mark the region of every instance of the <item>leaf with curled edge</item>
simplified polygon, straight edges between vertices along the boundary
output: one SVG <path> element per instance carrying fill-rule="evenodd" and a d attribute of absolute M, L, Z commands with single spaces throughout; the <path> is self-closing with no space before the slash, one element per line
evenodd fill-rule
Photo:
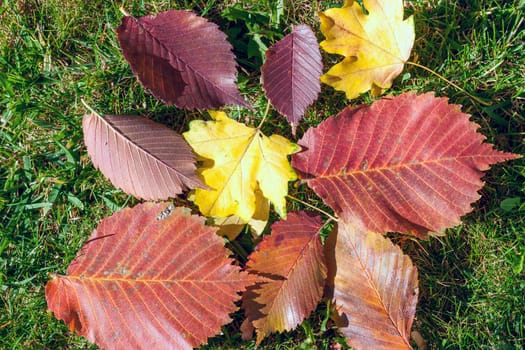
<path fill-rule="evenodd" d="M 321 24 L 320 28 L 326 39 L 320 43 L 321 48 L 328 53 L 335 53 L 345 56 L 344 60 L 334 66 L 325 74 L 321 77 L 321 81 L 337 89 L 345 92 L 348 99 L 352 99 L 371 89 L 373 95 L 378 95 L 391 86 L 394 79 L 402 72 L 404 64 L 409 58 L 415 36 L 413 16 L 403 20 L 403 0 L 363 0 L 364 6 L 369 13 L 364 12 L 358 1 L 346 0 L 343 7 L 329 9 L 319 14 Z"/>
<path fill-rule="evenodd" d="M 207 338 L 220 332 L 220 327 L 231 321 L 229 314 L 238 309 L 234 303 L 241 297 L 237 294 L 254 281 L 252 277 L 232 264 L 228 250 L 224 248 L 222 239 L 215 234 L 215 229 L 204 226 L 204 218 L 192 215 L 189 209 L 168 207 L 166 203 L 154 203 L 150 202 L 124 209 L 101 221 L 96 229 L 70 265 L 65 276 L 56 276 L 46 284 L 46 297 L 48 308 L 72 330 L 103 348 L 120 349 L 140 349 L 146 345 L 152 349 L 191 349 L 207 342 Z"/>
<path fill-rule="evenodd" d="M 315 101 L 321 89 L 319 79 L 322 73 L 322 59 L 316 37 L 308 25 L 298 25 L 293 27 L 292 32 L 269 48 L 266 54 L 266 60 L 262 68 L 261 75 L 262 85 L 270 102 L 278 112 L 285 116 L 291 124 L 293 136 L 295 134 L 297 125 L 302 118 L 308 106 Z"/>
<path fill-rule="evenodd" d="M 120 115 L 111 115 L 101 116 L 94 114 L 88 114 L 83 117 L 83 125 L 84 139 L 88 153 L 94 166 L 99 169 L 114 185 L 127 193 L 146 200 L 156 200 L 167 199 L 181 193 L 185 190 L 197 187 L 206 187 L 197 177 L 196 173 L 195 157 L 190 147 L 179 134 L 165 126 L 140 116 Z"/>
<path fill-rule="evenodd" d="M 514 159 L 520 156 L 494 150 L 491 144 L 484 143 L 485 137 L 476 131 L 480 126 L 469 120 L 469 115 L 462 113 L 458 105 L 449 104 L 447 98 L 437 98 L 431 93 L 420 95 L 405 93 L 395 97 L 384 98 L 371 105 L 345 109 L 338 115 L 325 120 L 316 127 L 308 130 L 299 143 L 306 151 L 292 155 L 292 165 L 307 183 L 340 217 L 349 222 L 360 222 L 369 230 L 381 233 L 396 231 L 426 238 L 429 231 L 439 232 L 460 223 L 460 217 L 472 210 L 471 204 L 480 198 L 478 192 L 484 183 L 480 179 L 491 164 Z"/>
<path fill-rule="evenodd" d="M 265 237 L 250 256 L 247 265 L 247 271 L 258 276 L 261 281 L 249 287 L 243 296 L 243 305 L 247 318 L 247 322 L 251 322 L 257 331 L 257 343 L 259 343 L 270 333 L 294 329 L 313 311 L 321 299 L 326 276 L 326 268 L 321 241 L 319 233 L 323 225 L 320 217 L 310 212 L 301 211 L 289 213 L 287 219 L 279 221 L 272 225 L 272 234 Z M 245 324 L 242 328 L 248 333 L 249 325 Z"/>
<path fill-rule="evenodd" d="M 236 64 L 234 55 L 224 33 L 218 29 L 217 25 L 189 11 L 171 10 L 156 15 L 137 18 L 125 16 L 117 29 L 118 39 L 124 56 L 141 82 L 152 94 L 166 103 L 175 105 L 180 108 L 193 109 L 202 109 L 217 108 L 224 105 L 234 105 L 249 106 L 240 95 L 236 85 Z"/>
<path fill-rule="evenodd" d="M 347 222 L 340 221 L 337 229 L 332 232 L 325 243 L 325 251 L 328 268 L 327 290 L 330 297 L 335 300 L 337 310 L 342 314 L 334 317 L 339 330 L 347 337 L 348 344 L 356 349 L 375 349 L 379 350 L 410 349 L 410 330 L 414 319 L 418 296 L 417 270 L 408 256 L 404 255 L 399 247 L 383 236 Z"/>

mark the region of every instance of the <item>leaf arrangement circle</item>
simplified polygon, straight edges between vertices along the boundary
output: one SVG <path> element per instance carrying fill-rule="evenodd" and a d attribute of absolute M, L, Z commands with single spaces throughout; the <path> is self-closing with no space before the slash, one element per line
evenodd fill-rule
<path fill-rule="evenodd" d="M 225 112 L 211 111 L 212 121 L 193 120 L 183 135 L 141 116 L 87 114 L 83 120 L 84 140 L 92 162 L 114 185 L 125 192 L 146 200 L 165 200 L 192 189 L 189 198 L 232 239 L 247 222 L 258 235 L 265 231 L 272 205 L 280 218 L 248 258 L 245 271 L 234 264 L 215 229 L 205 224 L 205 219 L 170 203 L 144 203 L 124 209 L 101 221 L 62 277 L 57 275 L 45 285 L 48 308 L 75 332 L 107 349 L 189 349 L 206 343 L 230 318 L 241 298 L 246 317 L 240 331 L 246 340 L 256 331 L 258 345 L 270 333 L 295 329 L 315 308 L 324 294 L 335 301 L 338 312 L 332 316 L 352 348 L 407 349 L 418 296 L 417 269 L 399 248 L 381 234 L 394 230 L 427 239 L 429 230 L 438 232 L 460 223 L 461 216 L 469 212 L 483 184 L 481 178 L 490 165 L 519 156 L 494 150 L 460 107 L 430 93 L 419 95 L 407 93 L 381 99 L 368 106 L 349 107 L 306 131 L 297 145 L 280 135 L 265 136 L 259 128 L 248 127 L 228 117 Z M 319 79 L 353 98 L 369 90 L 376 96 L 388 88 L 409 58 L 414 39 L 413 18 L 403 19 L 402 0 L 347 0 L 342 8 L 321 12 L 322 49 L 346 57 L 322 76 L 322 59 L 314 32 L 306 25 L 294 26 L 291 33 L 270 47 L 261 71 L 261 83 L 271 105 L 290 122 L 293 136 L 299 123 L 321 90 Z M 188 11 L 173 10 L 139 18 L 125 16 L 116 32 L 124 56 L 144 87 L 163 102 L 187 109 L 209 109 L 229 105 L 250 107 L 237 90 L 236 61 L 225 35 L 216 25 Z M 326 228 L 319 216 L 303 211 L 286 213 L 289 182 L 300 178 L 340 217 L 323 246 L 320 234 Z"/>

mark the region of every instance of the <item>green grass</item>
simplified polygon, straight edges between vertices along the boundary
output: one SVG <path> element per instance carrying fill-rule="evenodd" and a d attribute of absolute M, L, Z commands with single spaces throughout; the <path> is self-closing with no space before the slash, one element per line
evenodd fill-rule
<path fill-rule="evenodd" d="M 182 132 L 189 120 L 200 117 L 199 113 L 179 110 L 157 101 L 138 84 L 120 53 L 114 32 L 120 21 L 119 2 L 70 0 L 26 1 L 4 1 L 0 12 L 0 349 L 83 349 L 96 347 L 69 333 L 66 326 L 48 313 L 44 296 L 44 286 L 51 272 L 65 273 L 67 266 L 99 220 L 121 207 L 137 202 L 113 188 L 90 163 L 82 141 L 81 118 L 85 111 L 81 98 L 102 114 L 140 113 L 162 121 Z M 413 329 L 421 333 L 430 349 L 520 349 L 525 342 L 525 268 L 525 161 L 521 159 L 494 167 L 486 176 L 481 199 L 460 227 L 448 230 L 446 236 L 423 242 L 396 237 L 419 269 L 420 299 Z M 409 65 L 388 93 L 433 91 L 462 106 L 481 127 L 480 131 L 500 150 L 525 154 L 525 39 L 524 2 L 503 0 L 427 1 L 406 1 L 407 12 L 415 14 L 416 38 L 412 59 L 438 72 L 473 94 L 490 102 L 490 106 L 483 106 L 435 76 Z M 304 325 L 293 332 L 271 336 L 262 343 L 266 349 L 325 349 L 338 337 L 334 330 L 320 328 L 326 318 L 326 306 L 321 304 Z M 233 1 L 127 1 L 122 4 L 129 12 L 137 16 L 172 8 L 190 8 L 227 28 L 228 24 L 220 16 L 220 11 Z M 285 1 L 285 14 L 273 30 L 286 32 L 289 23 L 307 22 L 318 29 L 315 12 L 342 3 L 335 1 Z M 347 103 L 342 94 L 324 86 L 322 95 L 298 129 L 299 136 L 310 126 L 337 112 Z M 243 110 L 239 116 L 254 121 L 262 115 L 265 105 L 255 68 L 243 65 L 239 81 L 242 91 L 258 109 L 253 117 Z M 220 336 L 210 340 L 209 349 L 254 349 L 254 341 L 242 342 L 237 330 L 243 317 L 239 311 Z M 273 113 L 264 131 L 291 137 L 289 127 Z M 302 186 L 290 189 L 294 195 L 322 206 L 312 193 Z M 269 12 L 274 2 L 244 1 L 258 11 Z M 326 67 L 340 58 L 325 55 Z M 354 103 L 371 102 L 370 96 L 364 96 Z M 303 209 L 298 203 L 290 203 L 290 209 Z"/>

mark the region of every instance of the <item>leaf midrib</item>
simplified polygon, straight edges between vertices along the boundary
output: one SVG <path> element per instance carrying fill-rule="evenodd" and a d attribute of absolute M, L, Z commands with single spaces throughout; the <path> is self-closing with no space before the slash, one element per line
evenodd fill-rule
<path fill-rule="evenodd" d="M 338 178 L 348 176 L 353 176 L 359 174 L 363 174 L 366 176 L 367 173 L 378 172 L 384 172 L 390 170 L 405 168 L 411 168 L 415 166 L 430 164 L 438 164 L 446 162 L 457 162 L 461 159 L 468 158 L 474 158 L 478 155 L 468 155 L 470 156 L 450 157 L 420 161 L 411 161 L 408 163 L 402 163 L 390 166 L 386 166 L 371 168 L 367 168 L 366 170 L 354 169 L 347 171 L 346 167 L 342 167 L 338 173 L 324 174 L 318 175 L 314 175 L 314 178 L 318 179 L 321 178 L 325 179 L 332 178 Z M 483 155 L 481 156 L 485 158 L 491 156 Z"/>
<path fill-rule="evenodd" d="M 175 279 L 153 279 L 131 278 L 117 278 L 101 277 L 97 277 L 78 275 L 74 275 L 58 276 L 56 277 L 79 281 L 82 283 L 86 283 L 89 282 L 93 283 L 100 282 L 109 283 L 113 283 L 117 282 L 130 284 L 136 283 L 149 284 L 162 283 L 179 284 L 184 283 L 201 284 L 205 283 L 222 284 L 230 284 L 242 282 L 246 281 L 248 279 L 233 279 L 229 277 L 227 280 L 223 279 L 209 279 L 205 280 L 193 279 L 181 279 L 183 278 Z"/>
<path fill-rule="evenodd" d="M 215 190 L 218 194 L 210 206 L 210 212 L 215 206 L 217 202 L 226 188 L 230 185 L 231 180 L 233 176 L 236 172 L 243 160 L 246 155 L 247 151 L 252 147 L 252 144 L 258 135 L 265 135 L 258 129 L 253 129 L 253 135 L 249 137 L 249 141 L 247 146 L 246 146 L 238 160 L 229 175 L 225 184 L 219 191 Z M 242 187 L 245 181 L 241 181 L 241 185 Z"/>

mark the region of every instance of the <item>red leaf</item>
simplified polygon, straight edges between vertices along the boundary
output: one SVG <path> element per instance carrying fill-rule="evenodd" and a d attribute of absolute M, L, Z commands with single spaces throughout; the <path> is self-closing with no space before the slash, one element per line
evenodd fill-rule
<path fill-rule="evenodd" d="M 348 338 L 349 345 L 357 349 L 389 350 L 394 349 L 409 349 L 410 331 L 414 319 L 418 293 L 417 270 L 413 265 L 409 257 L 403 254 L 400 248 L 392 244 L 390 240 L 376 233 L 359 230 L 347 223 L 340 222 L 338 230 L 331 234 L 326 244 L 329 276 L 336 276 L 333 280 L 329 277 L 328 284 L 333 287 L 333 296 L 343 317 L 338 317 L 337 322 L 341 332 Z"/>
<path fill-rule="evenodd" d="M 90 114 L 84 116 L 83 121 L 84 141 L 94 166 L 100 170 L 111 181 L 113 185 L 134 196 L 148 200 L 166 199 L 181 193 L 187 189 L 204 186 L 194 173 L 196 169 L 194 156 L 190 147 L 181 136 L 174 131 L 162 125 L 140 116 L 111 115 L 103 116 Z"/>
<path fill-rule="evenodd" d="M 248 105 L 241 97 L 236 86 L 236 67 L 235 58 L 231 50 L 231 46 L 226 40 L 226 35 L 218 29 L 218 26 L 188 11 L 170 10 L 157 15 L 138 18 L 127 16 L 122 19 L 121 25 L 117 28 L 118 38 L 124 56 L 143 85 L 166 103 L 189 109 L 197 108 L 202 109 L 216 108 L 226 104 Z"/>
<path fill-rule="evenodd" d="M 49 309 L 73 330 L 103 348 L 114 349 L 190 349 L 206 342 L 207 338 L 219 332 L 222 325 L 230 321 L 228 314 L 238 309 L 233 303 L 240 298 L 238 293 L 254 280 L 232 264 L 228 251 L 223 247 L 222 239 L 215 234 L 215 230 L 204 225 L 204 218 L 190 215 L 187 209 L 168 207 L 162 203 L 144 203 L 131 209 L 127 208 L 102 221 L 69 267 L 66 276 L 56 276 L 46 284 L 46 297 Z"/>
<path fill-rule="evenodd" d="M 477 191 L 484 185 L 480 179 L 491 164 L 515 158 L 519 156 L 494 150 L 490 144 L 484 143 L 485 137 L 475 131 L 480 127 L 469 120 L 469 115 L 462 113 L 458 105 L 449 105 L 446 98 L 437 98 L 431 93 L 418 96 L 408 93 L 395 97 L 385 98 L 374 103 L 370 107 L 346 108 L 338 116 L 327 119 L 316 128 L 308 130 L 300 142 L 306 151 L 292 155 L 292 164 L 302 175 L 313 190 L 347 222 L 361 222 L 371 231 L 383 233 L 389 231 L 408 232 L 425 238 L 428 231 L 440 231 L 460 223 L 460 217 L 471 211 L 471 204 L 479 198 Z"/>
<path fill-rule="evenodd" d="M 250 256 L 247 264 L 248 272 L 259 275 L 260 281 L 255 286 L 250 286 L 243 296 L 243 305 L 248 319 L 257 330 L 257 344 L 271 332 L 289 330 L 293 329 L 305 319 L 316 307 L 322 296 L 326 275 L 326 270 L 322 246 L 319 234 L 322 224 L 320 217 L 307 212 L 289 213 L 286 220 L 282 220 L 272 225 L 272 234 L 264 238 L 255 251 Z M 243 324 L 243 336 L 247 336 L 249 329 L 248 325 Z"/>
<path fill-rule="evenodd" d="M 298 25 L 293 27 L 293 32 L 272 46 L 266 53 L 267 58 L 262 68 L 262 84 L 268 98 L 272 104 L 281 114 L 285 115 L 292 126 L 292 130 L 294 135 L 298 123 L 302 118 L 308 106 L 315 101 L 320 91 L 320 77 L 322 73 L 322 60 L 316 37 L 308 25 Z"/>

